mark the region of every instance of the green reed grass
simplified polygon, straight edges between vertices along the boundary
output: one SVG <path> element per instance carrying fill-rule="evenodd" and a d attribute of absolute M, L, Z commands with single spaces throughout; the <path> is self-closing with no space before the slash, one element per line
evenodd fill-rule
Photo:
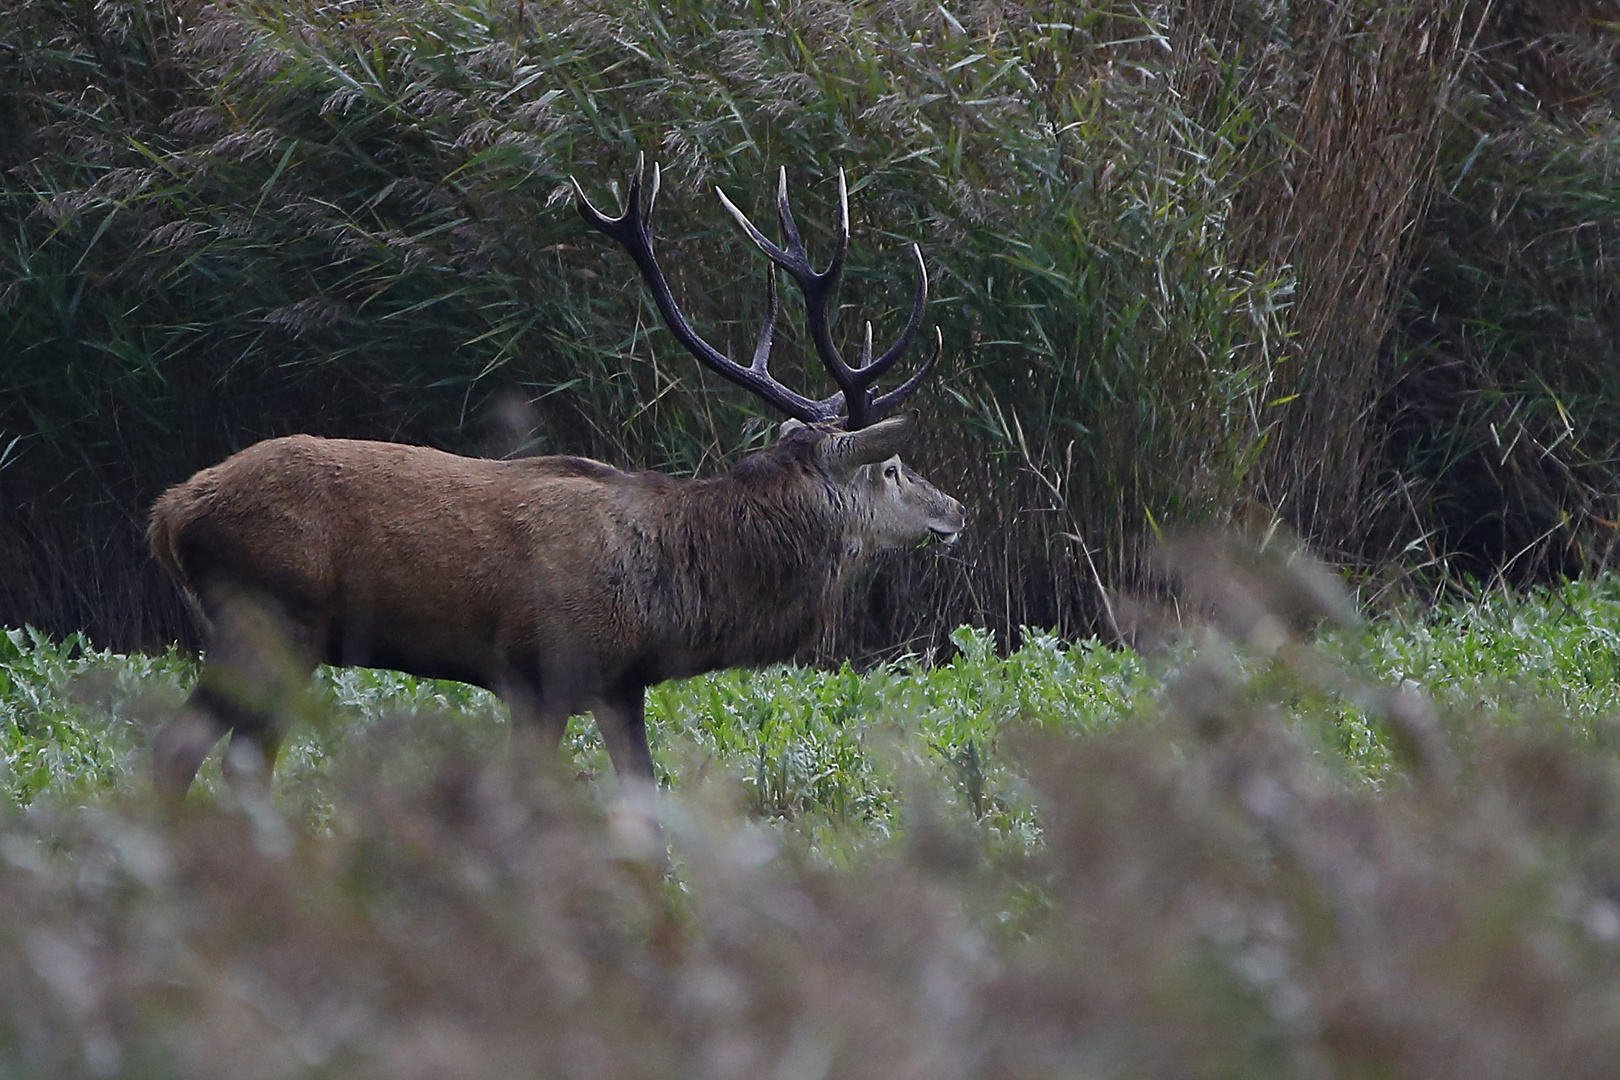
<path fill-rule="evenodd" d="M 1363 418 L 1369 345 L 1381 323 L 1388 268 L 1420 203 L 1432 139 L 1427 105 L 1455 78 L 1464 13 L 1443 3 L 1334 9 L 1087 3 L 980 8 L 929 4 L 508 4 L 185 3 L 77 5 L 10 1 L 14 143 L 0 185 L 5 291 L 4 498 L 19 511 L 0 522 L 6 617 L 156 648 L 183 631 L 179 604 L 143 558 L 134 526 L 160 488 L 254 439 L 291 430 L 410 439 L 470 452 L 569 451 L 684 473 L 709 471 L 762 440 L 769 426 L 753 402 L 701 374 L 660 329 L 625 256 L 583 228 L 568 205 L 569 174 L 602 200 L 641 149 L 667 169 L 659 232 L 676 290 L 705 334 L 736 349 L 752 338 L 763 272 L 712 200 L 716 183 L 767 220 L 769 177 L 786 166 L 812 247 L 824 250 L 834 169 L 849 170 L 856 222 L 841 334 L 895 331 L 908 295 L 906 243 L 923 243 L 947 360 L 919 404 L 929 424 L 913 455 L 929 476 L 970 502 L 976 527 L 955 558 L 891 569 L 879 602 L 856 612 L 831 652 L 938 647 L 961 621 L 993 626 L 1004 641 L 1026 623 L 1082 633 L 1099 625 L 1103 587 L 1133 580 L 1141 544 L 1164 523 L 1225 519 L 1240 501 L 1353 547 L 1366 476 L 1322 479 L 1323 461 L 1371 462 Z M 1377 220 L 1378 263 L 1352 310 L 1334 298 L 1368 255 L 1336 243 L 1344 220 Z M 1313 71 L 1385 88 L 1377 100 L 1329 121 Z M 1336 162 L 1381 139 L 1389 178 L 1323 187 Z M 820 385 L 789 331 L 780 365 L 788 379 Z M 1398 46 L 1423 32 L 1435 46 L 1405 59 Z M 1301 435 L 1333 431 L 1334 456 Z M 1283 205 L 1304 183 L 1309 215 Z"/>
<path fill-rule="evenodd" d="M 1620 495 L 1613 472 L 1620 444 L 1612 403 L 1620 392 L 1615 347 L 1619 210 L 1614 181 L 1620 166 L 1615 117 L 1620 95 L 1613 26 L 1526 10 L 1505 10 L 1487 29 L 1479 68 L 1452 106 L 1455 121 L 1443 143 L 1435 201 L 1417 241 L 1411 290 L 1402 307 L 1394 343 L 1397 366 L 1382 417 L 1394 436 L 1391 488 L 1422 524 L 1419 558 L 1451 558 L 1452 570 L 1484 577 L 1499 572 L 1512 582 L 1609 564 Z"/>

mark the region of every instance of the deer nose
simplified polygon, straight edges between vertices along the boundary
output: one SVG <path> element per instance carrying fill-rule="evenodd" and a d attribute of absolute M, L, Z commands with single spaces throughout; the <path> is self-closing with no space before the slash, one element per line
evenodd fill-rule
<path fill-rule="evenodd" d="M 966 512 L 964 507 L 959 501 L 946 496 L 946 512 L 940 515 L 940 523 L 930 524 L 930 532 L 938 539 L 950 545 L 958 539 L 966 524 Z"/>

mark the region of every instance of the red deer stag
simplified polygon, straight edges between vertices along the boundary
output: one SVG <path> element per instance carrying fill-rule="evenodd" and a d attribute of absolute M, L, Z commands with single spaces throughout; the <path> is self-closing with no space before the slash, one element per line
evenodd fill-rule
<path fill-rule="evenodd" d="M 883 418 L 915 389 L 937 360 L 940 348 L 899 387 L 875 396 L 873 383 L 893 367 L 919 331 L 927 301 L 927 276 L 918 247 L 915 299 L 905 328 L 891 347 L 873 357 L 870 324 L 855 363 L 847 363 L 832 340 L 833 304 L 849 239 L 847 192 L 841 171 L 834 254 L 826 271 L 812 269 L 790 212 L 783 170 L 777 206 L 785 247 L 771 242 L 724 196 L 719 198 L 751 240 L 795 281 L 804 295 L 811 341 L 839 389 L 822 401 L 805 398 L 774 379 L 767 366 L 778 303 L 774 268 L 768 271 L 767 309 L 750 365 L 738 365 L 700 338 L 679 310 L 654 255 L 650 224 L 660 179 L 655 165 L 644 205 L 639 161 L 618 218 L 600 214 L 575 183 L 578 210 L 588 223 L 629 250 L 674 336 L 705 365 L 791 417 L 775 442 L 711 480 L 626 472 L 583 457 L 476 460 L 417 446 L 296 435 L 259 442 L 167 491 L 153 506 L 148 537 L 156 558 L 185 585 L 208 625 L 206 665 L 188 702 L 154 739 L 154 781 L 161 798 L 178 805 L 213 743 L 229 733 L 226 769 L 234 785 L 266 786 L 292 699 L 318 662 L 383 667 L 487 687 L 507 703 L 514 725 L 554 744 L 572 713 L 591 710 L 621 778 L 653 778 L 643 710 L 644 689 L 663 680 L 788 659 L 818 631 L 846 585 L 878 553 L 956 537 L 965 524 L 963 507 L 905 466 L 897 455 L 913 434 L 913 414 Z"/>

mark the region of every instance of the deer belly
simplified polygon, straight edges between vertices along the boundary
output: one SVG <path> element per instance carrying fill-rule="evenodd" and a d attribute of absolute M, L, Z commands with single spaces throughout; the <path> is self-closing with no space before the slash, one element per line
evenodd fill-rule
<path fill-rule="evenodd" d="M 424 678 L 449 679 L 492 689 L 502 668 L 499 648 L 489 633 L 459 633 L 439 622 L 396 618 L 378 612 L 349 610 L 329 623 L 324 660 L 329 664 L 393 669 Z"/>

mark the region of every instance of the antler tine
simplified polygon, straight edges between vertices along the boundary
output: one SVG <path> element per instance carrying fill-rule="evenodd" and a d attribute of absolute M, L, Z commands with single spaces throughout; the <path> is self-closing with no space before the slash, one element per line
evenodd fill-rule
<path fill-rule="evenodd" d="M 787 270 L 803 288 L 806 279 L 816 277 L 809 264 L 790 214 L 784 214 L 779 204 L 779 214 L 782 218 L 784 231 L 788 238 L 788 247 L 784 248 L 776 244 L 762 233 L 720 187 L 716 186 L 715 191 L 721 203 L 752 242 L 772 261 Z M 785 168 L 782 181 L 785 186 Z M 785 187 L 782 194 L 785 199 Z"/>
<path fill-rule="evenodd" d="M 835 243 L 833 255 L 826 273 L 836 280 L 841 274 L 851 235 L 846 172 L 841 166 L 838 171 L 838 213 L 835 225 Z"/>
<path fill-rule="evenodd" d="M 658 265 L 652 242 L 651 219 L 662 176 L 656 164 L 644 210 L 640 198 L 645 158 L 639 153 L 636 168 L 629 179 L 618 217 L 609 217 L 590 204 L 576 178 L 569 177 L 576 194 L 576 208 L 585 221 L 624 247 L 636 263 L 669 329 L 695 358 L 726 379 L 747 389 L 787 415 L 806 423 L 825 422 L 839 417 L 839 395 L 816 402 L 787 388 L 769 374 L 767 365 L 775 318 L 778 307 L 774 279 L 770 283 L 766 318 L 759 335 L 752 364 L 746 368 L 731 360 L 701 338 L 683 316 Z"/>
<path fill-rule="evenodd" d="M 767 313 L 759 332 L 750 368 L 768 378 L 768 362 L 773 343 L 774 323 L 780 309 L 779 296 L 774 267 L 767 270 Z M 843 412 L 844 393 L 840 391 L 815 403 L 818 421 L 837 419 Z"/>
<path fill-rule="evenodd" d="M 792 215 L 788 195 L 788 181 L 785 165 L 779 168 L 779 176 L 777 200 L 777 208 L 779 220 L 787 246 L 787 251 L 795 254 L 802 259 L 804 255 L 802 240 Z"/>
<path fill-rule="evenodd" d="M 911 395 L 937 364 L 942 351 L 942 332 L 936 326 L 936 343 L 927 360 L 909 377 L 899 386 L 886 394 L 880 396 L 871 403 L 874 416 L 879 417 L 897 406 Z"/>
<path fill-rule="evenodd" d="M 774 322 L 780 308 L 779 295 L 774 267 L 767 269 L 767 312 L 758 334 L 751 364 L 753 370 L 765 371 L 773 342 Z"/>
<path fill-rule="evenodd" d="M 921 327 L 928 301 L 928 278 L 925 264 L 919 245 L 912 243 L 912 250 L 917 266 L 917 281 L 914 293 L 913 306 L 906 325 L 893 344 L 874 360 L 872 354 L 869 329 L 863 366 L 855 372 L 865 384 L 869 385 L 888 371 L 909 348 L 917 332 Z"/>
<path fill-rule="evenodd" d="M 586 222 L 599 230 L 616 239 L 633 220 L 639 222 L 641 215 L 639 194 L 644 168 L 644 154 L 638 153 L 637 164 L 627 180 L 626 196 L 621 202 L 619 216 L 610 218 L 591 203 L 577 179 L 570 174 L 569 180 L 576 197 L 576 209 Z M 655 200 L 659 182 L 658 169 L 655 163 L 653 195 Z"/>

